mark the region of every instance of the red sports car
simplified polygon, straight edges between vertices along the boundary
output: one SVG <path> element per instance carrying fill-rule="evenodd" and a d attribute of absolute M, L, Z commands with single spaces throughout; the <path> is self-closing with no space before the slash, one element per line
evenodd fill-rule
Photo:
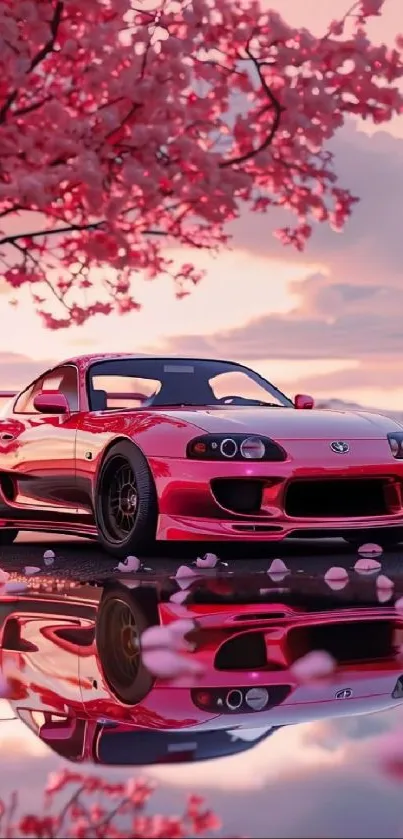
<path fill-rule="evenodd" d="M 369 538 L 385 544 L 403 539 L 403 425 L 385 416 L 362 412 L 300 410 L 314 407 L 312 398 L 300 395 L 293 402 L 259 374 L 239 364 L 222 360 L 113 355 L 90 355 L 71 359 L 44 373 L 19 394 L 13 396 L 0 417 L 0 541 L 9 545 L 21 530 L 49 531 L 98 538 L 105 549 L 119 557 L 140 551 L 156 540 L 235 541 L 269 541 L 291 536 L 342 536 L 352 542 Z"/>

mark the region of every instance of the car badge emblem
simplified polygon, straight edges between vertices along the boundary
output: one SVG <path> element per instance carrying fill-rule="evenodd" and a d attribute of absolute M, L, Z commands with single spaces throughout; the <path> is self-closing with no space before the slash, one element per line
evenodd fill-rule
<path fill-rule="evenodd" d="M 335 698 L 339 700 L 342 700 L 351 698 L 353 694 L 352 690 L 348 688 L 340 690 L 335 694 Z"/>
<path fill-rule="evenodd" d="M 330 445 L 330 447 L 334 453 L 345 453 L 349 452 L 350 448 L 349 444 L 347 442 L 341 441 L 333 441 Z"/>

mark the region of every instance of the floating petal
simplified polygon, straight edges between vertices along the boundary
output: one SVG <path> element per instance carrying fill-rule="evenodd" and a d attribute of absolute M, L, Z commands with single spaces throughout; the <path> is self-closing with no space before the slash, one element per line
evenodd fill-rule
<path fill-rule="evenodd" d="M 315 681 L 321 678 L 325 678 L 331 675 L 335 670 L 337 666 L 337 662 L 327 651 L 315 650 L 294 662 L 290 669 L 299 682 L 304 683 Z"/>

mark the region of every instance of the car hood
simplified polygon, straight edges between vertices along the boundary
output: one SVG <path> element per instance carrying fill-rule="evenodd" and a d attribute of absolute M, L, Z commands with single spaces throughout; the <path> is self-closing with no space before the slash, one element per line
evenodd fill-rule
<path fill-rule="evenodd" d="M 364 412 L 349 412 L 329 410 L 298 410 L 290 408 L 246 407 L 239 408 L 229 406 L 217 408 L 213 407 L 164 411 L 165 415 L 171 418 L 186 421 L 208 433 L 237 433 L 260 434 L 275 438 L 286 439 L 326 440 L 383 439 L 388 432 L 403 430 L 403 426 L 396 421 L 383 415 Z"/>

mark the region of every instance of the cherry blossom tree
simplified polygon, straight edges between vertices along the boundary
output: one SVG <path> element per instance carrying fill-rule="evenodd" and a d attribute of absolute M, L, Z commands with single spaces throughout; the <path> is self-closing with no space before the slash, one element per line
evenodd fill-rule
<path fill-rule="evenodd" d="M 228 242 L 227 224 L 238 216 L 242 205 L 263 214 L 275 206 L 294 213 L 296 225 L 276 231 L 282 242 L 303 250 L 315 224 L 322 222 L 341 230 L 358 199 L 338 183 L 328 143 L 350 115 L 383 124 L 402 111 L 403 99 L 398 84 L 403 72 L 403 36 L 397 37 L 395 48 L 372 44 L 366 33 L 367 20 L 381 13 L 384 0 L 358 0 L 342 18 L 332 21 L 322 37 L 292 26 L 257 0 L 25 0 L 2 0 L 0 7 L 0 254 L 3 280 L 16 290 L 27 285 L 45 326 L 54 329 L 82 324 L 94 314 L 123 313 L 138 308 L 135 291 L 136 274 L 151 280 L 168 273 L 173 279 L 178 298 L 186 294 L 202 275 L 189 260 L 181 265 L 171 258 L 171 248 L 218 249 Z"/>

